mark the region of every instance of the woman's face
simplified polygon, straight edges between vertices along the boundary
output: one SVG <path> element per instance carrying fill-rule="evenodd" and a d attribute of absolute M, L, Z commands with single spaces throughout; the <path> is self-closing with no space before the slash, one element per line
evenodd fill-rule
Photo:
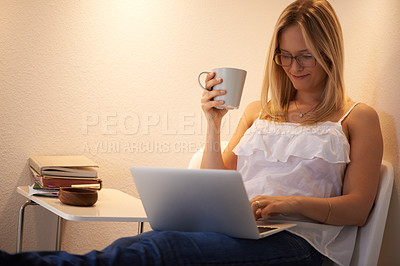
<path fill-rule="evenodd" d="M 303 67 L 299 65 L 297 61 L 293 57 L 291 66 L 283 67 L 286 74 L 287 74 L 293 85 L 298 91 L 322 92 L 325 87 L 325 83 L 327 75 L 320 64 L 317 61 L 314 67 Z M 308 56 L 312 56 L 306 45 L 300 28 L 298 25 L 293 25 L 282 31 L 279 37 L 279 45 L 281 54 L 291 56 L 299 56 L 303 55 Z"/>

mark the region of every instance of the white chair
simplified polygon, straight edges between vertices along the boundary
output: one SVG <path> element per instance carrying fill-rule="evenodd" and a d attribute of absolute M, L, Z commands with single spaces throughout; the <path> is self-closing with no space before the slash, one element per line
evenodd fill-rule
<path fill-rule="evenodd" d="M 393 185 L 394 174 L 392 165 L 388 162 L 382 161 L 380 176 L 380 181 L 378 190 L 373 208 L 366 223 L 363 227 L 359 227 L 354 251 L 350 266 L 376 266 L 378 261 L 386 222 Z M 203 149 L 199 149 L 191 158 L 188 168 L 191 169 L 199 169 L 200 167 L 203 151 Z M 223 150 L 226 146 L 228 142 L 221 142 L 221 149 Z"/>
<path fill-rule="evenodd" d="M 380 175 L 380 182 L 374 205 L 366 224 L 358 229 L 357 238 L 351 264 L 351 266 L 373 266 L 377 265 L 379 257 L 386 222 L 393 185 L 394 176 L 393 167 L 389 162 L 383 161 L 382 163 Z"/>
<path fill-rule="evenodd" d="M 194 153 L 189 163 L 188 168 L 191 169 L 200 169 L 201 162 L 204 148 L 200 148 L 196 153 Z M 221 141 L 221 151 L 223 151 L 227 145 L 228 143 L 228 141 Z"/>

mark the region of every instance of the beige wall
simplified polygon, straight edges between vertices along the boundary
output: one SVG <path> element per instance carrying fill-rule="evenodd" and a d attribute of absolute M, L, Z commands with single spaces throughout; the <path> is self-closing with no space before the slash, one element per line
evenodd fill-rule
<path fill-rule="evenodd" d="M 106 186 L 118 189 L 137 196 L 127 167 L 134 165 L 185 167 L 193 153 L 204 141 L 205 125 L 199 105 L 200 90 L 197 84 L 197 73 L 219 66 L 233 66 L 249 70 L 241 109 L 229 113 L 224 125 L 223 138 L 228 139 L 244 106 L 258 98 L 267 48 L 274 24 L 280 12 L 290 1 L 186 1 L 180 0 L 113 1 L 109 0 L 61 1 L 40 0 L 34 1 L 0 0 L 0 154 L 1 158 L 0 249 L 13 252 L 16 245 L 17 212 L 24 199 L 15 192 L 17 186 L 31 183 L 26 159 L 33 154 L 85 154 L 100 164 L 99 172 Z M 400 260 L 400 255 L 395 248 L 400 245 L 398 224 L 400 224 L 399 133 L 399 57 L 400 37 L 396 29 L 399 24 L 400 4 L 395 0 L 358 0 L 346 1 L 332 0 L 343 25 L 346 53 L 346 79 L 349 95 L 353 98 L 371 105 L 379 112 L 385 139 L 385 159 L 395 164 L 396 180 L 387 227 L 380 262 L 382 266 Z M 101 249 L 118 237 L 136 234 L 136 224 L 120 223 L 64 222 L 62 248 L 71 252 L 83 253 L 93 249 Z M 37 207 L 30 207 L 27 212 L 26 238 L 24 244 L 27 250 L 52 248 L 55 217 Z"/>

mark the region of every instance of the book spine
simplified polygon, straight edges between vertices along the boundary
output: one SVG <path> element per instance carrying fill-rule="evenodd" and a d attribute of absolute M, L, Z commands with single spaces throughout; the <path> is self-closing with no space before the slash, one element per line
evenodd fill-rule
<path fill-rule="evenodd" d="M 41 167 L 38 161 L 36 160 L 34 159 L 36 158 L 30 157 L 29 159 L 29 163 L 32 168 L 39 174 L 41 174 Z"/>
<path fill-rule="evenodd" d="M 42 179 L 41 176 L 40 176 L 33 174 L 33 177 L 32 175 L 34 183 L 38 184 L 40 187 L 43 187 Z"/>
<path fill-rule="evenodd" d="M 95 184 L 99 186 L 100 186 L 101 182 L 100 180 L 92 180 L 76 179 L 72 179 L 52 178 L 42 178 L 42 187 L 53 188 L 67 187 L 71 187 L 75 185 L 91 185 Z"/>

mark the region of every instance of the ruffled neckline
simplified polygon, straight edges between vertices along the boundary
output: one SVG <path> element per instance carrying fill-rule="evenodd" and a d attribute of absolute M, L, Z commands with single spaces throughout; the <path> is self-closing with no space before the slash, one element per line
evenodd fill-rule
<path fill-rule="evenodd" d="M 256 119 L 252 126 L 247 130 L 238 145 L 234 148 L 233 152 L 237 155 L 249 156 L 257 152 L 263 152 L 266 160 L 273 162 L 281 161 L 282 162 L 287 162 L 291 156 L 298 157 L 305 159 L 312 159 L 319 158 L 332 163 L 346 163 L 350 162 L 349 156 L 350 150 L 350 145 L 342 129 L 341 123 L 328 121 L 313 125 L 302 125 L 298 123 L 282 122 L 278 122 Z"/>
<path fill-rule="evenodd" d="M 327 121 L 323 122 L 313 125 L 303 125 L 299 123 L 285 122 L 278 122 L 267 120 L 262 120 L 257 118 L 253 124 L 246 132 L 246 133 L 250 134 L 255 132 L 266 133 L 289 134 L 296 134 L 309 133 L 322 135 L 332 131 L 333 130 L 337 131 L 345 136 L 342 128 L 341 124 L 337 122 Z"/>

